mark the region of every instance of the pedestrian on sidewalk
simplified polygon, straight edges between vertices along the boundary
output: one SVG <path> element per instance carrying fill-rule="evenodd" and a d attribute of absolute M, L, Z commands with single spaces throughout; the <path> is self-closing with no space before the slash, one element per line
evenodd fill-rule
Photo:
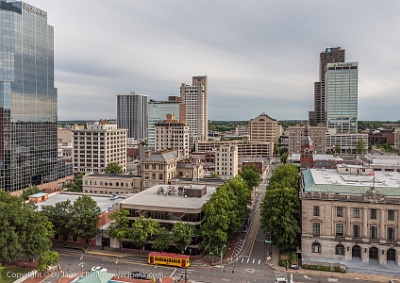
<path fill-rule="evenodd" d="M 286 270 L 288 270 L 288 269 L 289 264 L 287 260 L 286 262 Z"/>

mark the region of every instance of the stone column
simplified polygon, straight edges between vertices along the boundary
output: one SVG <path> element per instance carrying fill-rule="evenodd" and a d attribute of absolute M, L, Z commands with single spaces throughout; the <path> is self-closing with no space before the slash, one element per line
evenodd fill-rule
<path fill-rule="evenodd" d="M 352 208 L 348 207 L 346 209 L 345 220 L 346 218 L 346 237 L 352 237 L 351 224 L 351 220 L 350 222 L 351 216 L 351 209 Z"/>
<path fill-rule="evenodd" d="M 367 221 L 368 210 L 369 209 L 365 208 L 363 210 L 363 216 L 362 214 L 363 219 L 362 232 L 362 238 L 366 240 L 367 242 L 368 240 L 368 219 Z"/>
<path fill-rule="evenodd" d="M 381 209 L 380 212 L 380 239 L 382 240 L 386 240 L 385 225 L 385 211 L 386 211 L 385 209 Z"/>

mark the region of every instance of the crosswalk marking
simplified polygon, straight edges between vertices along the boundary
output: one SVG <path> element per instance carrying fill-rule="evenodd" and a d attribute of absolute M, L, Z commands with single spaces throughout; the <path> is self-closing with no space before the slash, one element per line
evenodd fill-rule
<path fill-rule="evenodd" d="M 242 258 L 241 263 L 245 262 L 244 261 L 244 258 Z"/>
<path fill-rule="evenodd" d="M 259 258 L 258 262 L 258 266 L 261 262 L 261 261 Z"/>
<path fill-rule="evenodd" d="M 249 261 L 249 257 L 247 260 L 247 264 Z"/>
<path fill-rule="evenodd" d="M 254 258 L 253 261 L 253 265 L 255 261 L 255 260 Z"/>

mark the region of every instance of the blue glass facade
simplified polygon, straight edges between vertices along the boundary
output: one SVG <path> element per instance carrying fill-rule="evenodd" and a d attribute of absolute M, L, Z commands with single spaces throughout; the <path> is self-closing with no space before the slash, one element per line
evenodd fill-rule
<path fill-rule="evenodd" d="M 47 24 L 47 13 L 37 8 L 22 2 L 0 1 L 0 25 L 2 33 L 0 40 L 0 62 L 1 66 L 0 73 L 0 187 L 6 190 L 14 191 L 34 185 L 45 183 L 56 180 L 58 176 L 57 145 L 57 90 L 54 86 L 54 34 L 53 27 Z"/>
<path fill-rule="evenodd" d="M 336 133 L 357 133 L 358 127 L 358 62 L 345 62 L 343 63 L 330 63 L 326 65 L 325 82 L 325 106 L 327 121 L 327 129 L 336 129 Z"/>

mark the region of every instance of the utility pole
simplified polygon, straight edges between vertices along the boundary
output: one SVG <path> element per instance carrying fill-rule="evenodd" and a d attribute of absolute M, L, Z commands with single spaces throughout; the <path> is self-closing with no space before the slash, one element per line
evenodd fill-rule
<path fill-rule="evenodd" d="M 83 272 L 84 260 L 83 253 L 80 258 L 81 261 L 79 265 L 81 265 L 81 276 L 83 276 Z"/>
<path fill-rule="evenodd" d="M 118 259 L 119 259 L 117 256 L 116 263 L 116 271 L 117 277 L 119 275 L 118 266 Z"/>
<path fill-rule="evenodd" d="M 187 267 L 185 267 L 185 283 L 187 283 Z"/>
<path fill-rule="evenodd" d="M 221 255 L 220 262 L 222 269 L 224 269 L 223 264 L 223 251 L 226 246 L 225 244 L 221 249 Z"/>

